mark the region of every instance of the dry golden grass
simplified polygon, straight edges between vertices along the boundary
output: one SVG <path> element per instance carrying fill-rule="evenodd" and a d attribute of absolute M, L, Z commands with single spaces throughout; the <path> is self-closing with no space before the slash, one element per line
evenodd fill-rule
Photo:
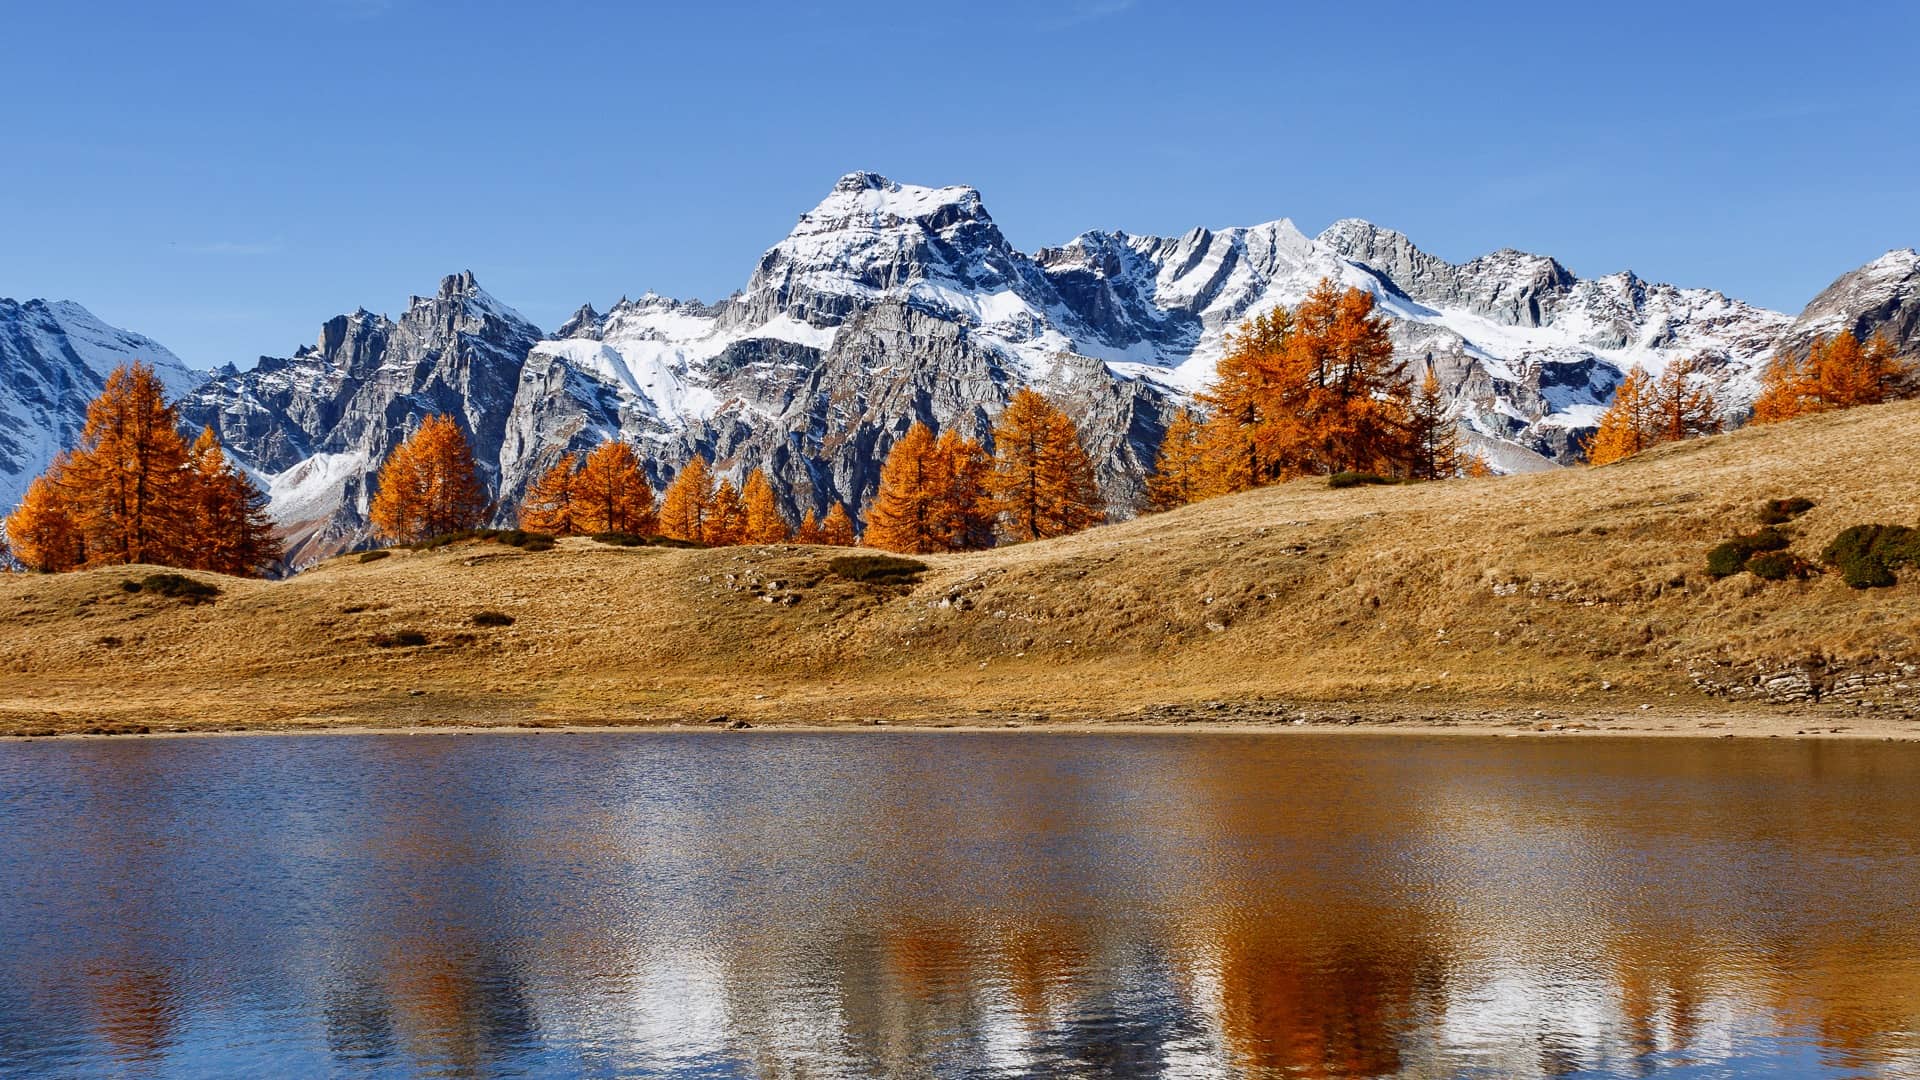
<path fill-rule="evenodd" d="M 870 586 L 839 579 L 825 567 L 841 550 L 791 547 L 708 550 L 618 549 L 574 539 L 545 554 L 477 543 L 363 563 L 349 555 L 281 583 L 219 579 L 221 599 L 198 607 L 119 588 L 138 568 L 0 579 L 0 733 L 376 725 L 642 723 L 736 715 L 757 721 L 958 720 L 1036 711 L 1057 718 L 1144 717 L 1196 706 L 1203 715 L 1272 717 L 1279 702 L 1322 718 L 1346 708 L 1376 718 L 1532 715 L 1626 723 L 1649 713 L 1687 725 L 1769 710 L 1706 696 L 1687 675 L 1704 658 L 1737 672 L 1787 668 L 1817 656 L 1831 671 L 1920 662 L 1920 572 L 1894 589 L 1854 592 L 1834 577 L 1764 585 L 1745 575 L 1714 583 L 1703 572 L 1705 550 L 1734 532 L 1751 530 L 1761 500 L 1806 495 L 1820 504 L 1792 527 L 1798 552 L 1811 556 L 1847 524 L 1920 520 L 1920 402 L 1832 415 L 1673 446 L 1609 468 L 1403 487 L 1330 490 L 1318 479 L 1218 500 L 1052 542 L 939 558 L 917 587 Z M 1874 691 L 1893 707 L 1874 730 L 1899 731 L 1920 693 L 1920 679 Z M 376 637 L 409 630 L 427 635 L 425 647 L 376 647 Z M 482 610 L 512 615 L 511 627 L 473 625 Z"/>

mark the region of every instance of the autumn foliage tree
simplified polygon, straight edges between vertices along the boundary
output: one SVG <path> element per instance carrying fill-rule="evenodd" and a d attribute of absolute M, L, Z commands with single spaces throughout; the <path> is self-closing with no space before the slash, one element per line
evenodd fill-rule
<path fill-rule="evenodd" d="M 1585 444 L 1588 463 L 1597 466 L 1623 460 L 1657 445 L 1715 433 L 1721 429 L 1718 404 L 1700 377 L 1698 363 L 1690 359 L 1672 362 L 1657 379 L 1638 366 L 1631 369 L 1616 390 L 1612 403 L 1602 416 L 1596 432 Z"/>
<path fill-rule="evenodd" d="M 795 529 L 793 536 L 794 541 L 801 544 L 814 545 L 823 544 L 822 531 L 814 511 L 810 508 L 805 511 L 801 522 Z"/>
<path fill-rule="evenodd" d="M 715 493 L 715 485 L 711 470 L 703 457 L 696 454 L 680 472 L 666 490 L 659 515 L 658 526 L 662 535 L 686 541 L 705 542 L 710 530 L 710 520 Z"/>
<path fill-rule="evenodd" d="M 27 569 L 45 573 L 61 572 L 80 568 L 88 563 L 86 539 L 73 507 L 61 489 L 61 478 L 65 475 L 68 457 L 62 454 L 46 472 L 30 483 L 20 504 L 5 521 L 6 538 L 13 558 Z"/>
<path fill-rule="evenodd" d="M 89 406 L 80 442 L 31 483 L 22 502 L 6 520 L 5 529 L 14 557 L 31 569 L 54 572 L 93 566 L 143 562 L 237 574 L 261 574 L 280 561 L 281 551 L 264 511 L 265 499 L 245 475 L 230 465 L 211 430 L 205 431 L 190 451 L 178 432 L 178 416 L 151 367 L 135 361 L 110 373 L 102 392 Z"/>
<path fill-rule="evenodd" d="M 1803 362 L 1783 356 L 1776 358 L 1764 374 L 1761 394 L 1754 404 L 1754 423 L 1776 422 L 1814 413 L 1882 403 L 1910 396 L 1920 389 L 1913 370 L 1895 357 L 1893 347 L 1879 335 L 1864 347 L 1850 330 L 1814 344 Z"/>
<path fill-rule="evenodd" d="M 233 575 L 252 576 L 266 572 L 282 559 L 283 551 L 266 510 L 267 498 L 228 460 L 213 428 L 206 427 L 190 449 L 181 494 L 187 530 L 183 538 L 185 566 Z"/>
<path fill-rule="evenodd" d="M 1407 464 L 1409 474 L 1415 479 L 1434 480 L 1449 478 L 1460 474 L 1465 467 L 1460 447 L 1459 428 L 1451 416 L 1445 396 L 1433 365 L 1429 359 L 1420 387 L 1413 395 L 1408 409 Z"/>
<path fill-rule="evenodd" d="M 529 486 L 518 513 L 518 525 L 524 530 L 546 533 L 557 536 L 578 535 L 585 531 L 579 526 L 575 495 L 575 487 L 580 460 L 578 454 L 567 452 Z"/>
<path fill-rule="evenodd" d="M 864 542 L 870 546 L 903 553 L 935 553 L 989 546 L 992 541 L 992 518 L 986 491 L 991 465 L 980 444 L 949 431 L 936 439 L 926 424 L 914 423 L 891 450 L 883 466 L 878 493 L 870 510 Z"/>
<path fill-rule="evenodd" d="M 179 434 L 179 415 L 164 399 L 164 388 L 150 366 L 137 363 L 114 370 L 100 396 L 90 404 L 80 446 L 70 455 L 55 482 L 78 512 L 79 524 L 87 536 L 88 564 L 153 562 L 175 564 L 183 562 L 184 534 L 190 523 L 179 494 L 187 459 L 187 446 Z"/>
<path fill-rule="evenodd" d="M 416 432 L 392 451 L 380 469 L 369 516 L 377 534 L 399 543 L 415 543 L 437 536 L 478 528 L 485 522 L 490 501 L 481 482 L 469 443 L 456 421 L 450 416 L 438 415 L 427 418 Z"/>
<path fill-rule="evenodd" d="M 1718 433 L 1722 428 L 1718 403 L 1700 374 L 1700 366 L 1696 360 L 1679 360 L 1669 364 L 1654 384 L 1651 403 L 1655 442 L 1673 442 Z"/>
<path fill-rule="evenodd" d="M 573 484 L 572 497 L 574 523 L 579 532 L 587 534 L 618 533 L 645 535 L 654 533 L 658 526 L 653 493 L 641 463 L 631 446 L 616 439 L 604 442 L 588 454 Z"/>
<path fill-rule="evenodd" d="M 1146 480 L 1148 506 L 1155 510 L 1167 510 L 1193 502 L 1207 495 L 1212 471 L 1208 457 L 1204 422 L 1193 410 L 1184 408 L 1175 412 L 1163 435 L 1153 471 Z"/>
<path fill-rule="evenodd" d="M 1644 370 L 1636 366 L 1628 371 L 1616 390 L 1610 406 L 1602 415 L 1595 434 L 1584 444 L 1589 464 L 1597 466 L 1609 464 L 1635 455 L 1652 445 L 1654 424 L 1650 378 Z"/>
<path fill-rule="evenodd" d="M 743 543 L 746 534 L 747 510 L 743 495 L 730 480 L 722 480 L 716 487 L 705 523 L 703 541 L 712 546 L 729 546 Z"/>
<path fill-rule="evenodd" d="M 1093 467 L 1071 419 L 1038 392 L 1025 388 L 1016 392 L 994 430 L 995 462 L 987 484 L 992 509 L 998 514 L 1003 537 L 1016 542 L 1067 535 L 1105 520 Z"/>
<path fill-rule="evenodd" d="M 841 502 L 834 502 L 820 523 L 820 543 L 830 546 L 853 546 L 857 541 L 856 529 L 853 519 Z"/>
<path fill-rule="evenodd" d="M 780 508 L 774 488 L 762 471 L 755 470 L 748 478 L 744 488 L 745 515 L 744 542 L 752 544 L 776 544 L 786 542 L 792 538 L 792 529 Z"/>

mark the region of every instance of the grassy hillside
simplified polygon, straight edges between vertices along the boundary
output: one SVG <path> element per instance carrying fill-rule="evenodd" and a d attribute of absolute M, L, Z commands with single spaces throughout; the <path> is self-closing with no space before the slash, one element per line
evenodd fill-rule
<path fill-rule="evenodd" d="M 1920 402 L 1843 413 L 1672 446 L 1613 467 L 1417 486 L 1332 490 L 1312 479 L 1054 541 L 964 556 L 934 557 L 916 585 L 857 582 L 828 569 L 840 550 L 791 547 L 710 550 L 616 549 L 577 539 L 537 554 L 479 542 L 362 563 L 350 555 L 280 583 L 200 577 L 223 590 L 210 605 L 122 589 L 147 568 L 0 578 L 0 732 L 388 724 L 634 723 L 727 716 L 819 722 L 885 718 L 1001 721 L 1008 712 L 1084 718 L 1207 716 L 1508 716 L 1711 723 L 1713 714 L 1762 712 L 1817 691 L 1829 720 L 1837 698 L 1879 703 L 1853 710 L 1892 731 L 1920 712 L 1920 569 L 1892 589 L 1852 591 L 1834 577 L 1764 584 L 1746 574 L 1714 582 L 1703 571 L 1709 546 L 1751 528 L 1761 501 L 1805 495 L 1819 505 L 1791 526 L 1797 551 L 1812 558 L 1842 527 L 1863 522 L 1920 523 Z M 509 615 L 512 625 L 475 625 L 480 612 Z"/>

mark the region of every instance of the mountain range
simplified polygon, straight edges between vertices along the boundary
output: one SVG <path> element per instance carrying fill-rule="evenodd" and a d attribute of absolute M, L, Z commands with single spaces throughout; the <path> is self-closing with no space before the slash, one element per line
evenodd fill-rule
<path fill-rule="evenodd" d="M 458 417 L 503 508 L 560 455 L 616 436 L 634 442 L 660 487 L 696 452 L 732 476 L 764 468 L 793 514 L 843 501 L 857 513 L 873 495 L 886 450 L 916 420 L 984 436 L 1013 389 L 1034 384 L 1063 402 L 1079 423 L 1109 502 L 1123 513 L 1134 504 L 1170 412 L 1205 383 L 1233 328 L 1253 312 L 1298 301 L 1323 278 L 1373 292 L 1405 360 L 1435 369 L 1472 444 L 1505 472 L 1569 463 L 1627 368 L 1697 358 L 1730 415 L 1751 404 L 1765 362 L 1843 329 L 1887 334 L 1906 355 L 1920 355 L 1920 252 L 1899 249 L 1840 278 L 1796 317 L 1704 290 L 1648 282 L 1627 271 L 1583 280 L 1551 258 L 1506 250 L 1456 265 L 1422 251 L 1402 234 L 1351 218 L 1308 238 L 1288 220 L 1160 238 L 1097 230 L 1029 255 L 1010 245 L 972 188 L 907 186 L 868 172 L 849 174 L 756 264 L 743 290 L 713 305 L 646 294 L 597 312 L 590 304 L 548 333 L 485 291 L 470 273 L 455 274 L 395 317 L 361 310 L 325 321 L 314 343 L 243 370 L 231 365 L 200 376 L 152 340 L 107 326 L 73 303 L 0 301 L 0 504 L 10 505 L 58 448 L 71 442 L 105 371 L 125 357 L 152 361 L 181 400 L 185 425 L 210 424 L 269 493 L 296 565 L 363 542 L 373 476 L 388 451 L 428 414 Z"/>

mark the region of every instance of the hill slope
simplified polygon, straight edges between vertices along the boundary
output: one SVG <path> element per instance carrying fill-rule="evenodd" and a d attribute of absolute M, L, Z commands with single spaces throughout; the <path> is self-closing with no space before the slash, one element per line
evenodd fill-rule
<path fill-rule="evenodd" d="M 1833 577 L 1764 586 L 1746 575 L 1713 583 L 1702 573 L 1704 550 L 1731 533 L 1750 529 L 1760 500 L 1805 495 L 1820 504 L 1795 525 L 1796 550 L 1812 555 L 1847 524 L 1920 520 L 1920 469 L 1910 453 L 1920 402 L 1821 417 L 1669 447 L 1615 467 L 1419 486 L 1334 491 L 1308 480 L 1048 542 L 936 559 L 918 586 L 889 588 L 850 582 L 827 570 L 837 551 L 796 547 L 709 550 L 611 549 L 580 539 L 538 555 L 482 543 L 363 562 L 343 557 L 282 583 L 219 579 L 223 597 L 203 607 L 121 590 L 128 569 L 0 581 L 0 731 L 65 731 L 133 724 L 170 728 L 393 724 L 635 723 L 728 714 L 762 720 L 983 719 L 1036 710 L 1057 718 L 1474 717 L 1525 723 L 1536 709 L 1616 726 L 1684 726 L 1767 709 L 1764 699 L 1879 702 L 1832 726 L 1900 733 L 1920 726 L 1920 572 L 1894 589 L 1855 593 Z M 376 647 L 375 636 L 411 630 L 427 635 L 426 647 Z M 508 628 L 471 625 L 482 609 L 512 615 Z M 1778 720 L 1788 731 L 1813 708 L 1803 702 Z"/>

